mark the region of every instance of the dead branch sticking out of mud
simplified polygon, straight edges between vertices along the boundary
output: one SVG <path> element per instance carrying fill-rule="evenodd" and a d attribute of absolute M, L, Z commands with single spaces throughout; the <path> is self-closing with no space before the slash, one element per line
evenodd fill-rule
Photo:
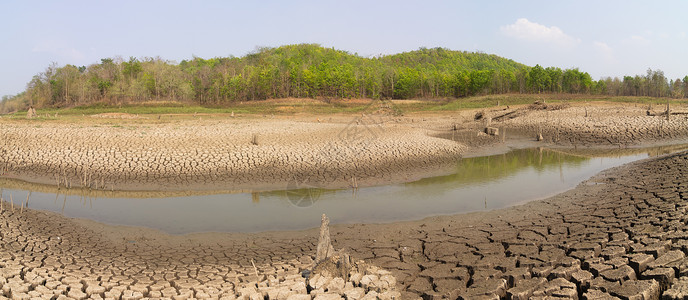
<path fill-rule="evenodd" d="M 528 109 L 533 110 L 550 110 L 548 111 L 559 110 L 564 109 L 570 107 L 570 104 L 568 103 L 553 104 L 549 104 L 539 101 L 537 101 L 532 104 L 528 106 Z"/>

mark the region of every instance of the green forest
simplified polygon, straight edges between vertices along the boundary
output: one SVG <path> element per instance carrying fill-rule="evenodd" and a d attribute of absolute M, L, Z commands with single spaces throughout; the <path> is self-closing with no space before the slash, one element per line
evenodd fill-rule
<path fill-rule="evenodd" d="M 589 74 L 576 68 L 562 70 L 556 67 L 528 66 L 494 55 L 437 48 L 424 48 L 414 51 L 368 58 L 315 44 L 300 44 L 271 48 L 261 48 L 242 57 L 195 58 L 177 63 L 159 58 L 106 58 L 90 66 L 58 65 L 53 63 L 29 82 L 24 92 L 14 96 L 5 96 L 0 104 L 0 111 L 24 109 L 31 105 L 38 107 L 69 107 L 99 103 L 132 103 L 152 101 L 172 101 L 189 102 L 204 106 L 228 106 L 235 102 L 282 98 L 340 99 L 357 98 L 380 99 L 441 99 L 493 94 L 520 93 L 557 93 L 685 98 L 688 93 L 688 75 L 682 79 L 667 79 L 662 71 L 648 69 L 646 74 L 593 80 Z"/>

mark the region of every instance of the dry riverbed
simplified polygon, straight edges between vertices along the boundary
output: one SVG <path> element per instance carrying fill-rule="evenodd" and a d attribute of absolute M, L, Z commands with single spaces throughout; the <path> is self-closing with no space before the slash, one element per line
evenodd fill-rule
<path fill-rule="evenodd" d="M 306 185 L 330 188 L 342 188 L 403 182 L 447 173 L 451 164 L 464 154 L 512 145 L 583 146 L 627 147 L 642 144 L 683 140 L 688 139 L 688 107 L 675 107 L 669 122 L 664 116 L 648 115 L 648 108 L 617 104 L 580 106 L 538 104 L 518 107 L 499 107 L 478 111 L 430 113 L 416 113 L 400 116 L 377 112 L 357 115 L 260 117 L 202 116 L 180 119 L 169 116 L 138 118 L 109 118 L 84 116 L 81 120 L 66 122 L 47 120 L 20 121 L 0 119 L 0 177 L 18 179 L 38 183 L 105 190 L 259 190 L 293 188 Z M 496 137 L 482 133 L 486 126 L 497 128 L 502 132 Z M 542 135 L 542 141 L 535 143 L 538 135 Z"/>
<path fill-rule="evenodd" d="M 335 248 L 347 248 L 354 258 L 382 268 L 369 271 L 369 280 L 381 278 L 390 272 L 403 299 L 456 297 L 493 299 L 502 298 L 561 297 L 571 299 L 660 299 L 682 299 L 688 285 L 687 231 L 688 183 L 688 151 L 638 162 L 606 171 L 570 191 L 548 199 L 497 211 L 430 218 L 421 221 L 386 224 L 337 225 L 330 228 Z M 78 299 L 93 298 L 139 299 L 144 297 L 203 298 L 226 298 L 259 293 L 273 299 L 284 299 L 271 294 L 280 289 L 286 294 L 303 294 L 310 283 L 300 273 L 309 267 L 315 252 L 318 230 L 251 234 L 213 233 L 172 236 L 149 229 L 109 226 L 86 220 L 68 219 L 57 214 L 23 209 L 16 202 L 13 211 L 5 201 L 0 218 L 0 283 L 3 296 L 17 299 L 67 297 Z M 375 287 L 352 281 L 349 290 L 359 288 L 358 293 L 377 292 Z M 333 285 L 328 294 L 346 295 L 339 282 Z"/>
<path fill-rule="evenodd" d="M 441 165 L 456 160 L 465 147 L 451 141 L 430 136 L 427 130 L 414 128 L 390 122 L 382 123 L 366 123 L 360 120 L 325 123 L 301 120 L 256 118 L 242 119 L 227 118 L 219 120 L 188 120 L 165 123 L 141 123 L 107 124 L 86 122 L 74 124 L 52 123 L 4 123 L 0 125 L 0 168 L 5 170 L 3 177 L 16 178 L 39 183 L 110 190 L 196 190 L 283 189 L 295 182 L 328 187 L 347 187 L 358 184 L 367 185 L 406 180 L 436 172 Z"/>
<path fill-rule="evenodd" d="M 301 299 L 357 299 L 354 295 L 385 299 L 400 291 L 401 299 L 458 299 L 539 298 L 598 299 L 682 299 L 688 291 L 688 220 L 685 215 L 688 204 L 688 151 L 634 163 L 607 171 L 558 196 L 502 210 L 387 224 L 334 225 L 331 230 L 334 247 L 348 249 L 352 257 L 378 267 L 359 271 L 369 277 L 366 282 L 310 282 L 301 276 L 314 257 L 318 230 L 250 234 L 212 233 L 171 236 L 151 229 L 110 226 L 86 220 L 69 219 L 57 214 L 20 208 L 20 199 L 4 203 L 0 215 L 0 299 L 47 299 L 238 298 Z M 88 174 L 104 169 L 104 186 L 139 188 L 186 184 L 201 188 L 215 176 L 223 180 L 263 178 L 285 183 L 297 173 L 345 184 L 351 176 L 403 180 L 388 174 L 418 167 L 429 175 L 445 162 L 482 145 L 498 146 L 502 138 L 476 134 L 486 125 L 486 119 L 475 120 L 475 112 L 386 116 L 374 124 L 346 116 L 320 117 L 230 119 L 107 124 L 101 121 L 81 124 L 0 122 L 6 176 L 51 181 L 40 174 L 51 170 L 78 184 Z M 542 132 L 544 143 L 582 146 L 603 143 L 616 147 L 652 142 L 681 140 L 687 137 L 688 118 L 677 114 L 668 122 L 646 114 L 644 108 L 608 105 L 603 107 L 525 108 L 498 108 L 484 111 L 492 119 L 489 125 L 528 137 Z M 332 163 L 330 151 L 351 145 L 336 139 L 350 127 L 363 128 L 372 124 L 381 125 L 381 132 L 349 152 L 337 150 L 348 162 Z M 221 164 L 234 166 L 242 172 L 219 174 L 208 171 Z M 369 283 L 378 283 L 391 271 L 395 287 L 387 290 Z M 464 139 L 462 144 L 433 136 L 453 132 Z M 157 175 L 151 165 L 164 169 L 166 160 L 170 165 L 170 176 Z M 319 173 L 317 164 L 308 164 L 309 160 L 328 165 Z M 176 166 L 191 173 L 179 176 Z M 251 144 L 257 132 L 257 145 Z"/>

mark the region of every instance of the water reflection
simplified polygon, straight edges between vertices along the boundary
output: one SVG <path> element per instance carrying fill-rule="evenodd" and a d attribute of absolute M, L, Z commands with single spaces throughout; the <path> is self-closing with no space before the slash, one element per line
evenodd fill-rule
<path fill-rule="evenodd" d="M 463 159 L 457 162 L 455 172 L 450 175 L 423 179 L 415 182 L 357 189 L 333 190 L 310 188 L 282 191 L 196 195 L 178 194 L 171 196 L 141 198 L 121 196 L 113 192 L 90 191 L 77 194 L 72 190 L 50 190 L 45 186 L 33 189 L 28 184 L 20 187 L 0 183 L 2 199 L 13 199 L 16 208 L 19 204 L 18 199 L 29 199 L 27 207 L 62 213 L 67 216 L 90 219 L 105 223 L 156 228 L 173 234 L 214 231 L 249 232 L 276 230 L 295 230 L 319 226 L 320 214 L 327 213 L 333 223 L 376 223 L 418 219 L 433 215 L 461 213 L 506 207 L 529 200 L 546 197 L 569 189 L 602 170 L 637 160 L 665 151 L 654 149 L 633 150 L 623 155 L 616 152 L 611 154 L 577 153 L 573 155 L 564 150 L 530 149 L 515 150 L 501 155 Z M 675 147 L 669 151 L 681 150 Z"/>
<path fill-rule="evenodd" d="M 504 154 L 490 156 L 466 158 L 457 162 L 456 171 L 450 175 L 427 178 L 414 182 L 408 183 L 408 185 L 416 186 L 423 185 L 432 185 L 444 182 L 448 182 L 458 186 L 462 186 L 487 183 L 512 176 L 526 169 L 532 169 L 532 171 L 539 174 L 548 173 L 555 171 L 560 172 L 560 177 L 563 177 L 563 168 L 574 168 L 579 167 L 591 159 L 589 158 L 566 154 L 562 152 L 549 150 L 542 148 L 531 148 L 529 149 L 516 149 Z"/>

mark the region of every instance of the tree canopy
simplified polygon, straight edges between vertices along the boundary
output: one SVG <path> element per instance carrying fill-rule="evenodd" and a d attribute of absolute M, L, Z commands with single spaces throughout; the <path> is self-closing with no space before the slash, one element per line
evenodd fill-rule
<path fill-rule="evenodd" d="M 683 98 L 688 94 L 688 78 L 668 80 L 660 70 L 648 70 L 647 74 L 617 78 L 606 78 L 594 81 L 589 74 L 575 68 L 563 70 L 555 67 L 528 66 L 494 55 L 437 48 L 421 48 L 415 51 L 367 58 L 315 44 L 298 44 L 272 48 L 261 48 L 242 57 L 221 57 L 206 59 L 197 57 L 177 63 L 159 58 L 103 58 L 100 62 L 87 66 L 66 65 L 61 67 L 53 63 L 29 82 L 25 92 L 13 97 L 5 97 L 3 103 L 14 100 L 40 107 L 61 107 L 87 104 L 97 102 L 138 102 L 154 100 L 188 101 L 203 105 L 223 106 L 233 102 L 281 98 L 361 98 L 384 99 L 422 99 L 453 98 L 486 94 L 519 93 L 579 93 Z"/>

